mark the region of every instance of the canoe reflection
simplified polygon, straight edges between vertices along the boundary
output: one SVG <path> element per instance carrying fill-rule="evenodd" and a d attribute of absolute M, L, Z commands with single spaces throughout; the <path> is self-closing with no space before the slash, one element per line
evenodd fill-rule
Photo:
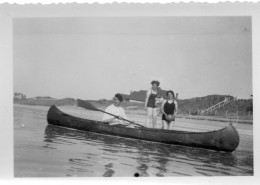
<path fill-rule="evenodd" d="M 181 146 L 177 146 L 143 141 L 110 136 L 87 132 L 51 125 L 47 125 L 45 129 L 44 144 L 44 148 L 63 151 L 64 146 L 68 147 L 64 153 L 67 157 L 67 168 L 70 173 L 66 176 L 84 176 L 84 174 L 91 174 L 94 176 L 102 176 L 106 177 L 117 176 L 138 176 L 142 177 L 151 176 L 179 176 L 202 175 L 232 175 L 232 169 L 229 174 L 228 169 L 238 165 L 236 156 L 231 153 L 213 151 L 204 149 Z"/>

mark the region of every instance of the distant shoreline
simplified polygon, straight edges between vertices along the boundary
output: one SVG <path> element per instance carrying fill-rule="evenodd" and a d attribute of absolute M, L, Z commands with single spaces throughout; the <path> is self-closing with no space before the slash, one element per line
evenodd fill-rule
<path fill-rule="evenodd" d="M 236 124 L 237 123 L 249 124 L 253 124 L 253 120 L 245 119 L 237 118 L 239 119 L 233 118 L 228 118 L 213 116 L 190 115 L 185 114 L 180 114 L 176 115 L 176 118 L 184 119 L 203 120 L 213 121 L 228 122 Z M 14 101 L 14 105 L 29 106 L 37 106 L 50 107 L 51 105 L 62 106 L 76 106 L 76 100 L 72 99 L 68 100 L 65 101 L 52 99 L 53 100 L 44 100 L 36 101 L 38 100 L 32 101 L 21 100 L 19 101 Z M 125 106 L 126 112 L 128 114 L 140 114 L 145 115 L 145 112 L 140 109 L 140 107 L 136 106 L 134 106 L 136 108 L 132 109 L 133 106 L 129 106 Z M 98 104 L 97 102 L 99 101 L 93 101 L 92 99 L 91 103 L 95 104 L 95 106 L 99 107 L 101 106 L 102 108 L 100 109 L 102 109 L 107 106 L 105 105 L 96 105 Z M 108 102 L 105 104 L 109 104 L 112 102 Z"/>

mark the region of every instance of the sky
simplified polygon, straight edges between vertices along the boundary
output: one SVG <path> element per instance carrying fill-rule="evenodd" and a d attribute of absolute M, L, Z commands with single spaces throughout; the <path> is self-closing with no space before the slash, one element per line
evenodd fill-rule
<path fill-rule="evenodd" d="M 54 98 L 64 98 L 68 97 L 86 99 L 111 99 L 115 93 L 130 94 L 131 91 L 146 90 L 151 87 L 151 80 L 157 80 L 161 82 L 160 87 L 165 90 L 172 90 L 179 94 L 180 99 L 199 97 L 215 94 L 228 95 L 248 99 L 252 93 L 252 42 L 251 17 L 152 17 L 118 17 L 46 18 L 15 18 L 13 22 L 13 60 L 14 92 L 26 93 L 27 97 L 44 96 L 50 96 Z"/>

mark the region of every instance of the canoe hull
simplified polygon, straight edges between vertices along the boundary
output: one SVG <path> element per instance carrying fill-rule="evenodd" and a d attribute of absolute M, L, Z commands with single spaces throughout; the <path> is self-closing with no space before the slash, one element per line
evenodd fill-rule
<path fill-rule="evenodd" d="M 48 112 L 47 119 L 49 124 L 65 127 L 92 132 L 108 135 L 117 136 L 136 139 L 157 142 L 168 144 L 181 145 L 204 148 L 221 151 L 231 152 L 235 150 L 239 144 L 239 137 L 238 133 L 234 127 L 230 125 L 222 129 L 216 131 L 206 132 L 192 132 L 182 131 L 166 130 L 147 128 L 129 128 L 122 126 L 110 126 L 104 122 L 85 119 L 75 117 L 60 111 L 57 107 L 53 105 Z"/>

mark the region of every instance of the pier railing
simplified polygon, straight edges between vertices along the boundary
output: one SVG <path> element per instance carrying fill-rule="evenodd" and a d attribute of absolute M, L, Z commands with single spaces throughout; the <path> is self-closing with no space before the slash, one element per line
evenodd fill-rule
<path fill-rule="evenodd" d="M 231 102 L 236 100 L 236 98 L 232 99 L 229 97 L 224 97 L 226 98 L 222 101 L 206 109 L 202 110 L 201 111 L 202 114 L 206 112 L 207 113 L 214 111 L 214 110 L 222 107 L 226 105 Z"/>

